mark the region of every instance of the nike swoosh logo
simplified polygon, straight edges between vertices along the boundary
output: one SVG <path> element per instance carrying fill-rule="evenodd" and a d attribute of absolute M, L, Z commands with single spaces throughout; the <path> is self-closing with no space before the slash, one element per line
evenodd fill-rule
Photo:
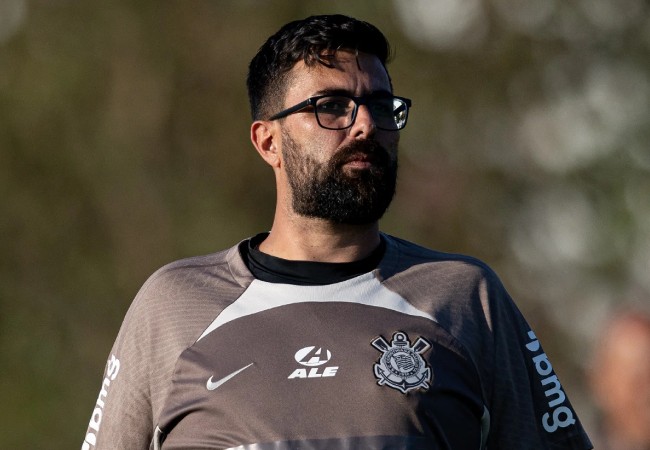
<path fill-rule="evenodd" d="M 208 380 L 206 385 L 207 389 L 211 391 L 216 389 L 220 386 L 240 373 L 254 364 L 255 363 L 250 363 L 250 364 L 214 382 L 212 380 L 212 375 Z"/>

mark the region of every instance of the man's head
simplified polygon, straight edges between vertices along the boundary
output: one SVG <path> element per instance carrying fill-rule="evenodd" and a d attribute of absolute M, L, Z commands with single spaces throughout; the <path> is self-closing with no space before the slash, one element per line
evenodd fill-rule
<path fill-rule="evenodd" d="M 385 68 L 390 56 L 390 45 L 379 29 L 369 23 L 341 15 L 325 15 L 323 16 L 313 16 L 286 24 L 266 41 L 250 63 L 247 81 L 249 99 L 253 120 L 268 119 L 275 111 L 280 111 L 287 85 L 290 81 L 289 72 L 298 61 L 303 61 L 308 67 L 316 64 L 330 65 L 329 59 L 337 50 L 348 49 L 376 56 Z"/>
<path fill-rule="evenodd" d="M 279 210 L 292 215 L 325 220 L 332 223 L 362 225 L 376 223 L 390 203 L 395 189 L 399 132 L 406 122 L 410 100 L 393 96 L 391 81 L 385 66 L 389 51 L 387 40 L 373 25 L 343 16 L 336 15 L 312 17 L 286 25 L 266 42 L 251 63 L 248 84 L 254 120 L 251 129 L 251 139 L 264 160 L 274 168 L 278 191 Z"/>

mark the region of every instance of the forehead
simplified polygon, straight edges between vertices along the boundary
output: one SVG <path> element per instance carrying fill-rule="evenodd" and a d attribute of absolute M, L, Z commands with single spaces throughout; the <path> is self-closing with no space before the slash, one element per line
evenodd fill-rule
<path fill-rule="evenodd" d="M 308 66 L 302 60 L 295 64 L 290 73 L 290 79 L 286 97 L 288 104 L 294 100 L 301 101 L 308 97 L 332 91 L 346 92 L 351 95 L 360 96 L 379 91 L 392 92 L 389 76 L 384 66 L 376 56 L 361 52 L 357 53 L 345 50 L 339 50 L 328 60 L 330 67 L 326 66 L 320 63 Z"/>

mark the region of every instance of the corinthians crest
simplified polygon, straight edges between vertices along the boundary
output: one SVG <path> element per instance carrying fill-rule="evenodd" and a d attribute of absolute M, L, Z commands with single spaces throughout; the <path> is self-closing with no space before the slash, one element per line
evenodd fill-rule
<path fill-rule="evenodd" d="M 421 355 L 431 347 L 430 343 L 420 336 L 412 347 L 406 333 L 399 331 L 394 334 L 390 344 L 381 336 L 372 341 L 372 346 L 383 353 L 378 363 L 374 365 L 374 372 L 380 386 L 385 384 L 406 394 L 409 390 L 420 388 L 427 390 L 431 381 L 431 370 L 427 365 Z"/>

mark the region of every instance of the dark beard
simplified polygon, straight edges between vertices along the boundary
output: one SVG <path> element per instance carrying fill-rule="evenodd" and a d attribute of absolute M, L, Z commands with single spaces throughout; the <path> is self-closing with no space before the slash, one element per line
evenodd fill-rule
<path fill-rule="evenodd" d="M 283 131 L 284 154 L 287 174 L 292 190 L 292 205 L 295 212 L 303 216 L 324 219 L 337 223 L 358 225 L 373 223 L 381 218 L 391 202 L 395 192 L 397 172 L 397 161 L 391 158 L 388 151 L 376 142 L 371 140 L 356 141 L 349 146 L 343 148 L 326 163 L 320 164 L 304 153 L 287 133 Z M 373 164 L 369 169 L 355 170 L 348 174 L 342 167 L 357 154 L 368 155 Z"/>

